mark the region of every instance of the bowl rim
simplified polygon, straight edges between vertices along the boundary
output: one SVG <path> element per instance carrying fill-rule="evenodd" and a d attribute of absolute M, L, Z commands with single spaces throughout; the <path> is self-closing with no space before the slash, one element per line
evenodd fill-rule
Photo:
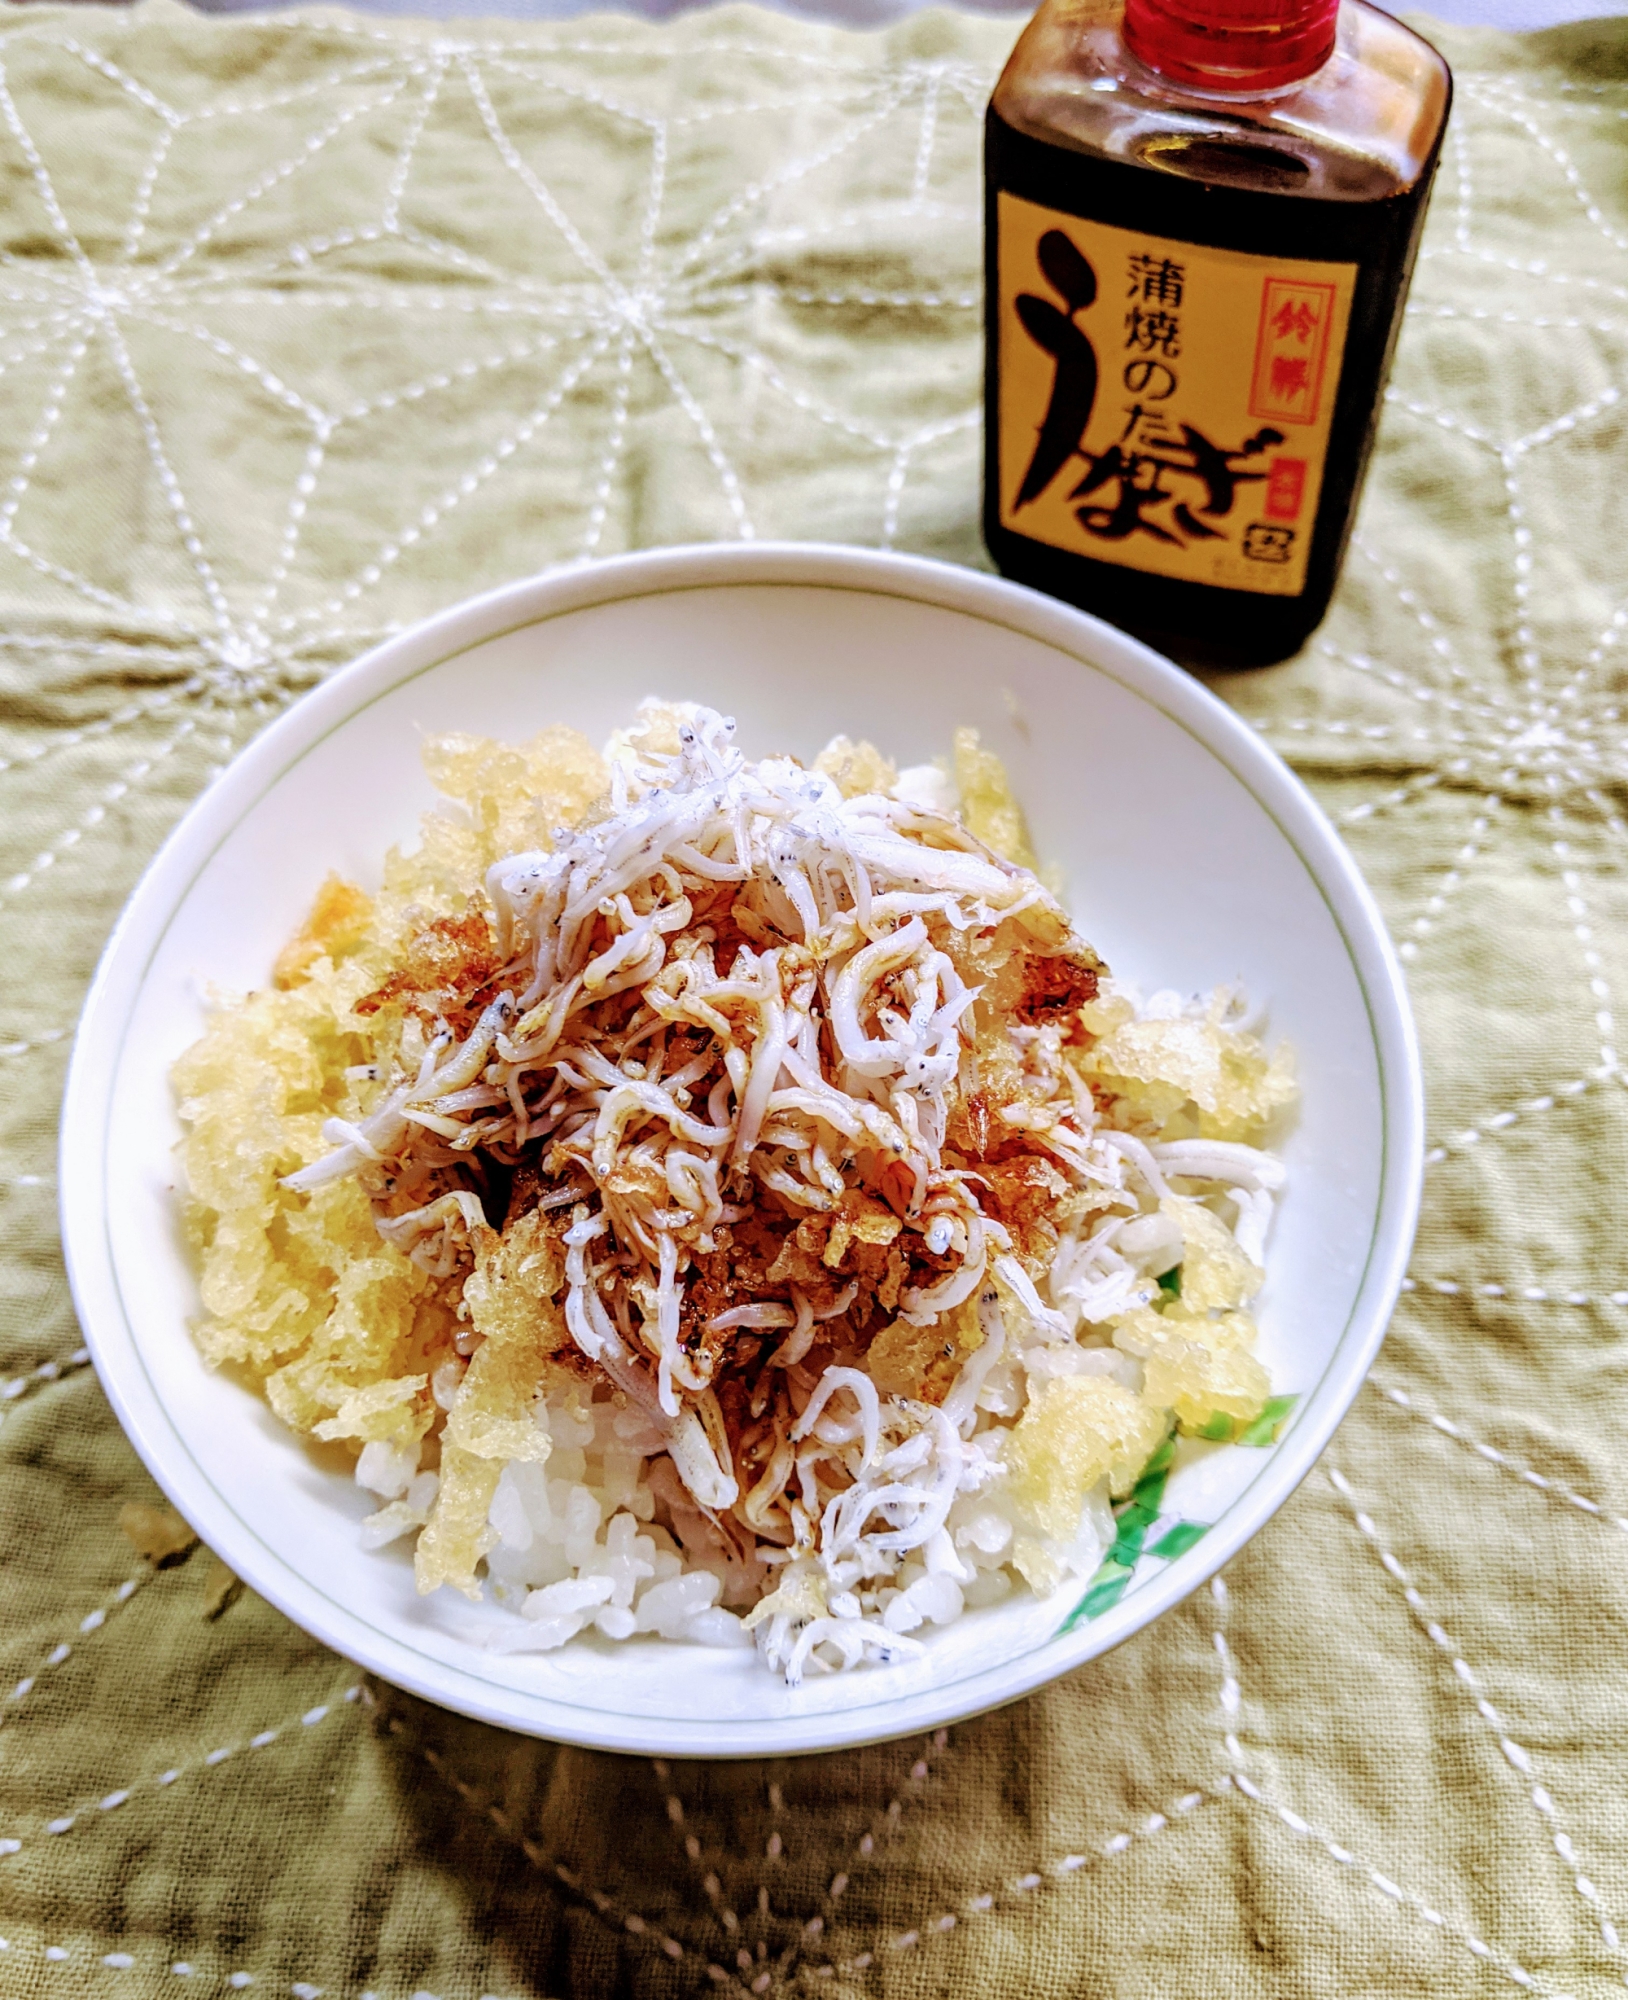
<path fill-rule="evenodd" d="M 469 598 L 410 626 L 341 667 L 270 725 L 201 793 L 149 864 L 113 928 L 88 992 L 73 1044 L 60 1127 L 59 1214 L 71 1292 L 97 1373 L 126 1434 L 167 1496 L 237 1574 L 305 1631 L 393 1684 L 472 1717 L 522 1732 L 599 1749 L 659 1755 L 742 1757 L 847 1749 L 939 1726 L 1016 1700 L 1122 1643 L 1208 1580 L 1276 1513 L 1311 1469 L 1366 1378 L 1400 1293 L 1417 1220 L 1423 1173 L 1423 1085 L 1404 975 L 1378 908 L 1351 855 L 1305 786 L 1232 709 L 1182 669 L 1103 621 L 1009 581 L 933 559 L 829 544 L 754 542 L 673 546 L 542 572 Z M 394 688 L 485 642 L 605 603 L 696 589 L 767 585 L 845 589 L 942 607 L 1031 637 L 1120 683 L 1199 741 L 1266 811 L 1319 890 L 1349 957 L 1368 1017 L 1380 1079 L 1381 1163 L 1367 1262 L 1328 1367 L 1256 1474 L 1199 1544 L 1098 1619 L 948 1684 L 799 1717 L 666 1719 L 599 1711 L 500 1685 L 417 1651 L 353 1613 L 264 1543 L 197 1463 L 148 1374 L 120 1290 L 108 1227 L 106 1130 L 132 1010 L 157 947 L 214 850 L 313 746 Z"/>

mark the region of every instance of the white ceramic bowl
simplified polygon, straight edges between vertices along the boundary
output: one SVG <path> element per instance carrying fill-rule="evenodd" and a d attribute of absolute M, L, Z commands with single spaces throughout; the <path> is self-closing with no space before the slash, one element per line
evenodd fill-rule
<path fill-rule="evenodd" d="M 1206 1579 L 1269 1519 L 1306 1473 L 1357 1391 L 1393 1310 L 1416 1218 L 1422 1145 L 1421 1086 L 1403 983 L 1377 911 L 1340 840 L 1296 778 L 1206 689 L 1121 633 L 1018 586 L 926 561 L 834 548 L 741 545 L 656 551 L 512 585 L 416 627 L 339 672 L 262 735 L 201 798 L 149 869 L 115 930 L 90 993 L 74 1052 L 62 1133 L 63 1226 L 75 1298 L 101 1380 L 136 1448 L 180 1511 L 235 1571 L 310 1633 L 389 1680 L 463 1713 L 550 1738 L 650 1754 L 770 1755 L 851 1745 L 927 1728 L 1018 1697 L 1122 1641 Z M 465 1601 L 417 1598 L 401 1549 L 364 1553 L 356 1529 L 371 1499 L 282 1428 L 258 1398 L 202 1366 L 187 1330 L 199 1302 L 178 1227 L 170 1064 L 201 1030 L 205 990 L 261 985 L 327 869 L 374 881 L 387 844 L 411 837 L 432 795 L 418 758 L 421 735 L 454 727 L 516 738 L 563 720 L 601 741 L 647 693 L 700 700 L 738 716 L 745 748 L 811 754 L 838 731 L 869 736 L 904 763 L 943 753 L 955 724 L 972 723 L 1008 763 L 1042 854 L 1064 864 L 1078 924 L 1115 970 L 1144 984 L 1194 990 L 1241 977 L 1297 1051 L 1303 1095 L 1262 1303 L 1263 1353 L 1277 1387 L 1302 1399 L 1276 1446 L 1202 1448 L 1170 1481 L 1168 1510 L 1211 1529 L 1176 1561 L 1146 1560 L 1108 1613 L 1059 1633 L 1079 1587 L 1042 1602 L 1023 1593 L 934 1634 L 922 1660 L 784 1687 L 746 1651 L 582 1639 L 551 1655 L 499 1655 L 470 1642 Z"/>

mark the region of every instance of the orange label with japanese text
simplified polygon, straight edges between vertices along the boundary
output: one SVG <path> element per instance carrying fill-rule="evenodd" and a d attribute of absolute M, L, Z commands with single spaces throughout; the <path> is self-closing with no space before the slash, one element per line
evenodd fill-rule
<path fill-rule="evenodd" d="M 1168 240 L 1062 213 L 1002 191 L 998 198 L 998 481 L 1002 526 L 1051 546 L 1149 573 L 1280 596 L 1298 595 L 1304 584 L 1357 270 L 1356 265 L 1287 260 Z"/>

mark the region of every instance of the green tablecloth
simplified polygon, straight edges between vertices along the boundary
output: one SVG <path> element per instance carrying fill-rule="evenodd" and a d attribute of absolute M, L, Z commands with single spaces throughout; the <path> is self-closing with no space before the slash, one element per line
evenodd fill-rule
<path fill-rule="evenodd" d="M 110 1996 L 255 1989 L 310 2000 L 739 1993 L 1282 1996 L 1621 1992 L 1628 1897 L 1628 1264 L 1619 1217 L 1628 1139 L 1614 1012 L 1627 973 L 1621 636 L 1628 621 L 1621 372 L 1628 321 L 1628 38 L 1614 25 L 1515 39 L 1447 33 L 1460 99 L 1359 537 L 1334 615 L 1301 660 L 1222 688 L 1315 785 L 1374 881 L 1409 963 L 1430 1073 L 1432 1152 L 1415 1276 L 1375 1379 L 1302 1492 L 1224 1578 L 1110 1658 L 1014 1708 L 926 1740 L 782 1766 L 654 1766 L 502 1736 L 368 1684 L 194 1554 L 154 1568 L 120 1527 L 121 1507 L 156 1500 L 81 1354 L 54 1241 L 53 1130 L 68 1033 L 103 937 L 139 869 L 213 768 L 301 690 L 395 624 L 545 562 L 667 540 L 767 534 L 851 539 L 977 562 L 978 120 L 1011 26 L 933 13 L 872 39 L 735 8 L 653 28 L 618 19 L 452 30 L 312 16 L 206 23 L 154 0 L 136 13 L 30 8 L 0 24 L 0 1203 L 0 1546 L 0 1993 Z"/>

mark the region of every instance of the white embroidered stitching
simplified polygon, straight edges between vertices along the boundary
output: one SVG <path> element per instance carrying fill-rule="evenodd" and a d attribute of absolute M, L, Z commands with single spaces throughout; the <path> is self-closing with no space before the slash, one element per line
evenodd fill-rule
<path fill-rule="evenodd" d="M 296 1719 L 305 1729 L 317 1726 L 331 1714 L 334 1705 L 356 1704 L 363 1691 L 359 1684 L 350 1685 L 334 1696 L 331 1702 L 320 1704 L 283 1723 L 257 1733 L 252 1738 L 215 1747 L 193 1761 L 170 1767 L 154 1776 L 135 1779 L 91 1801 L 87 1801 L 44 1823 L 41 1831 L 46 1838 L 60 1838 L 82 1825 L 95 1825 L 92 1814 L 99 1816 L 118 1810 L 136 1798 L 149 1799 L 156 1793 L 165 1791 L 190 1774 L 218 1768 L 245 1750 L 259 1751 L 280 1740 L 289 1740 Z M 34 1842 L 30 1837 L 11 1835 L 0 1839 L 0 1857 L 8 1858 Z M 59 1644 L 46 1664 L 55 1665 L 68 1656 L 68 1646 Z"/>
<path fill-rule="evenodd" d="M 1401 1592 L 1418 1625 L 1435 1648 L 1450 1662 L 1452 1672 L 1474 1703 L 1477 1713 L 1493 1733 L 1503 1756 L 1528 1789 L 1533 1805 L 1547 1826 L 1556 1851 L 1571 1876 L 1579 1895 L 1591 1906 L 1604 1947 L 1613 1954 L 1620 1953 L 1620 1938 L 1592 1880 L 1581 1871 L 1571 1839 L 1560 1826 L 1551 1793 L 1535 1776 L 1532 1754 L 1514 1740 L 1504 1719 L 1483 1694 L 1479 1680 L 1430 1611 L 1402 1564 L 1386 1547 L 1371 1516 L 1361 1507 L 1349 1482 L 1336 1466 L 1327 1466 L 1329 1481 L 1349 1506 L 1355 1524 Z"/>
<path fill-rule="evenodd" d="M 1406 1889 L 1351 1849 L 1321 1831 L 1305 1817 L 1272 1799 L 1244 1769 L 1244 1753 L 1235 1728 L 1226 1730 L 1223 1741 L 1233 1762 L 1230 1781 L 1242 1798 L 1259 1805 L 1299 1837 L 1322 1849 L 1339 1865 L 1352 1871 L 1387 1900 L 1407 1909 L 1524 1990 L 1548 1995 L 1550 2000 L 1569 2000 L 1506 1954 L 1487 1943 L 1466 1926 Z M 1225 1706 L 1228 1681 L 1236 1691 L 1236 1678 L 1223 1631 L 1218 1624 L 1215 1637 L 1223 1668 L 1223 1715 L 1231 1719 L 1241 1705 L 1235 1691 L 1230 1713 Z M 1228 1605 L 1228 1590 L 1222 1576 L 1215 1577 L 1210 1586 L 1220 1619 L 1224 1620 Z"/>
<path fill-rule="evenodd" d="M 1439 1412 L 1425 1408 L 1399 1386 L 1370 1377 L 1370 1386 L 1384 1399 L 1468 1449 L 1522 1483 L 1543 1492 L 1589 1516 L 1628 1533 L 1628 1518 L 1608 1511 L 1600 1502 L 1581 1494 L 1563 1482 L 1549 1476 L 1476 1437 Z M 1628 1305 L 1628 1291 L 1616 1295 L 1614 1302 Z"/>
<path fill-rule="evenodd" d="M 89 1351 L 81 1346 L 62 1360 L 48 1359 L 38 1364 L 27 1373 L 0 1379 L 0 1414 L 33 1393 L 78 1372 L 90 1364 Z M 52 1183 L 45 1176 L 18 1176 L 3 1184 L 9 1186 L 48 1186 Z"/>

